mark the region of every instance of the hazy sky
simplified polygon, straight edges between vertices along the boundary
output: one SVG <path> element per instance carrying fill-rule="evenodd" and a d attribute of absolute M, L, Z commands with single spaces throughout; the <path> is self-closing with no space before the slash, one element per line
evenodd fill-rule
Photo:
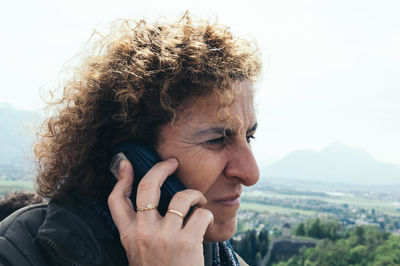
<path fill-rule="evenodd" d="M 270 156 L 278 158 L 295 149 L 320 149 L 336 140 L 351 146 L 362 147 L 379 160 L 400 164 L 400 0 L 369 1 L 365 0 L 302 0 L 226 1 L 209 0 L 193 1 L 79 1 L 75 0 L 63 1 L 37 0 L 33 1 L 3 0 L 0 5 L 0 77 L 2 83 L 0 89 L 0 102 L 8 102 L 19 108 L 38 110 L 43 106 L 39 91 L 44 92 L 58 86 L 62 71 L 81 49 L 95 28 L 100 29 L 110 21 L 117 18 L 153 18 L 158 16 L 175 17 L 188 9 L 198 16 L 218 17 L 219 21 L 230 26 L 235 33 L 256 39 L 263 52 L 264 70 L 262 80 L 258 83 L 259 93 L 257 97 L 259 129 L 255 143 L 255 151 L 260 161 Z"/>

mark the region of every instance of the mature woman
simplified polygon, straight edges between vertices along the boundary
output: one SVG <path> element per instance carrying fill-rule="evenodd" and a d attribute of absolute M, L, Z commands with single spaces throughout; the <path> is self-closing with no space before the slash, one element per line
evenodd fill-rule
<path fill-rule="evenodd" d="M 9 265 L 31 265 L 27 262 L 44 265 L 244 265 L 243 261 L 235 254 L 227 241 L 235 234 L 237 214 L 242 186 L 250 186 L 258 182 L 259 172 L 249 144 L 257 127 L 253 101 L 253 83 L 259 75 L 261 66 L 258 51 L 252 43 L 232 36 L 228 28 L 217 24 L 194 20 L 186 13 L 179 21 L 171 23 L 154 23 L 121 21 L 110 34 L 102 37 L 95 49 L 76 73 L 73 80 L 66 84 L 62 99 L 54 104 L 59 107 L 56 115 L 48 120 L 43 128 L 40 140 L 35 148 L 38 165 L 37 185 L 39 194 L 51 200 L 47 206 L 31 207 L 13 215 L 0 225 L 0 262 Z M 118 181 L 114 187 L 108 185 L 109 165 L 113 149 L 120 143 L 130 141 L 153 147 L 161 159 L 140 181 L 137 192 L 135 211 L 130 198 L 135 172 L 128 160 L 122 160 L 118 166 Z M 160 199 L 160 188 L 167 177 L 174 173 L 187 189 L 175 194 L 168 206 L 169 211 L 162 217 L 156 209 Z M 192 206 L 194 211 L 184 219 Z"/>

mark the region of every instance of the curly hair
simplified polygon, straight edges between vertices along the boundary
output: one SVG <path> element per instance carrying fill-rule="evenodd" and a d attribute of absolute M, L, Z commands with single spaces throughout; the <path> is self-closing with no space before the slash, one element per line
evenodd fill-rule
<path fill-rule="evenodd" d="M 101 198 L 106 190 L 102 181 L 107 175 L 109 157 L 113 147 L 120 141 L 133 140 L 153 146 L 157 143 L 160 127 L 175 120 L 184 103 L 190 99 L 215 93 L 219 95 L 221 106 L 233 103 L 232 85 L 234 81 L 254 81 L 259 76 L 261 69 L 259 50 L 253 42 L 233 37 L 228 27 L 202 20 L 194 20 L 187 13 L 176 22 L 163 22 L 147 23 L 146 21 L 118 20 L 108 35 L 100 35 L 100 40 L 96 42 L 71 80 L 64 85 L 62 97 L 48 105 L 57 108 L 56 114 L 44 122 L 38 135 L 39 139 L 35 146 L 38 193 L 44 197 L 52 198 L 71 193 L 86 194 Z"/>

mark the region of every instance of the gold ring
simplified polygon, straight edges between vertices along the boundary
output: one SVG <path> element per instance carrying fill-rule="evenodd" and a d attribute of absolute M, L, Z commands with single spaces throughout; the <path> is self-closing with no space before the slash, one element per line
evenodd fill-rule
<path fill-rule="evenodd" d="M 145 211 L 155 209 L 159 206 L 157 206 L 153 204 L 148 204 L 147 206 L 143 207 L 137 207 L 137 211 Z"/>
<path fill-rule="evenodd" d="M 168 209 L 167 212 L 173 213 L 179 216 L 183 219 L 184 219 L 184 215 L 180 212 L 172 209 Z"/>

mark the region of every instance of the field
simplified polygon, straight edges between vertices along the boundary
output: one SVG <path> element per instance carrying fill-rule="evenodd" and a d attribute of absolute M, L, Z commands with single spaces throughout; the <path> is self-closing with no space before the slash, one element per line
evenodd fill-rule
<path fill-rule="evenodd" d="M 400 208 L 400 204 L 397 202 L 390 202 L 365 198 L 354 196 L 343 194 L 345 195 L 329 196 L 324 197 L 314 196 L 292 195 L 273 194 L 275 195 L 268 195 L 271 197 L 283 198 L 283 197 L 295 199 L 311 199 L 324 201 L 329 203 L 340 204 L 346 204 L 351 206 L 363 208 L 368 209 L 373 209 L 378 210 L 384 212 L 388 212 L 392 213 L 398 208 Z"/>
<path fill-rule="evenodd" d="M 313 216 L 317 213 L 315 211 L 301 210 L 300 209 L 288 208 L 272 205 L 263 204 L 255 203 L 251 203 L 243 202 L 242 204 L 241 202 L 240 210 L 247 211 L 245 210 L 250 210 L 260 212 L 278 213 L 281 214 L 301 214 L 307 216 Z"/>
<path fill-rule="evenodd" d="M 294 193 L 289 194 L 284 192 L 280 193 L 273 191 L 265 191 L 255 190 L 251 191 L 244 192 L 244 198 L 261 198 L 259 199 L 266 198 L 273 199 L 277 201 L 290 201 L 294 202 L 301 201 L 318 201 L 339 206 L 347 205 L 351 208 L 360 208 L 368 210 L 373 210 L 395 216 L 400 216 L 400 203 L 395 199 L 389 200 L 385 199 L 369 198 L 365 196 L 356 195 L 348 193 L 341 193 L 331 194 L 327 193 L 324 195 L 304 195 L 304 191 L 298 194 Z M 243 208 L 246 206 L 247 209 L 276 212 L 283 211 L 281 213 L 294 212 L 295 208 L 273 208 L 277 205 L 265 204 L 257 204 L 253 206 L 244 205 Z M 311 213 L 315 214 L 315 211 Z M 307 215 L 307 212 L 303 214 Z"/>
<path fill-rule="evenodd" d="M 34 185 L 33 181 L 24 181 L 4 180 L 0 180 L 0 198 L 4 197 L 7 193 L 14 191 L 24 190 L 33 191 L 34 189 Z"/>

